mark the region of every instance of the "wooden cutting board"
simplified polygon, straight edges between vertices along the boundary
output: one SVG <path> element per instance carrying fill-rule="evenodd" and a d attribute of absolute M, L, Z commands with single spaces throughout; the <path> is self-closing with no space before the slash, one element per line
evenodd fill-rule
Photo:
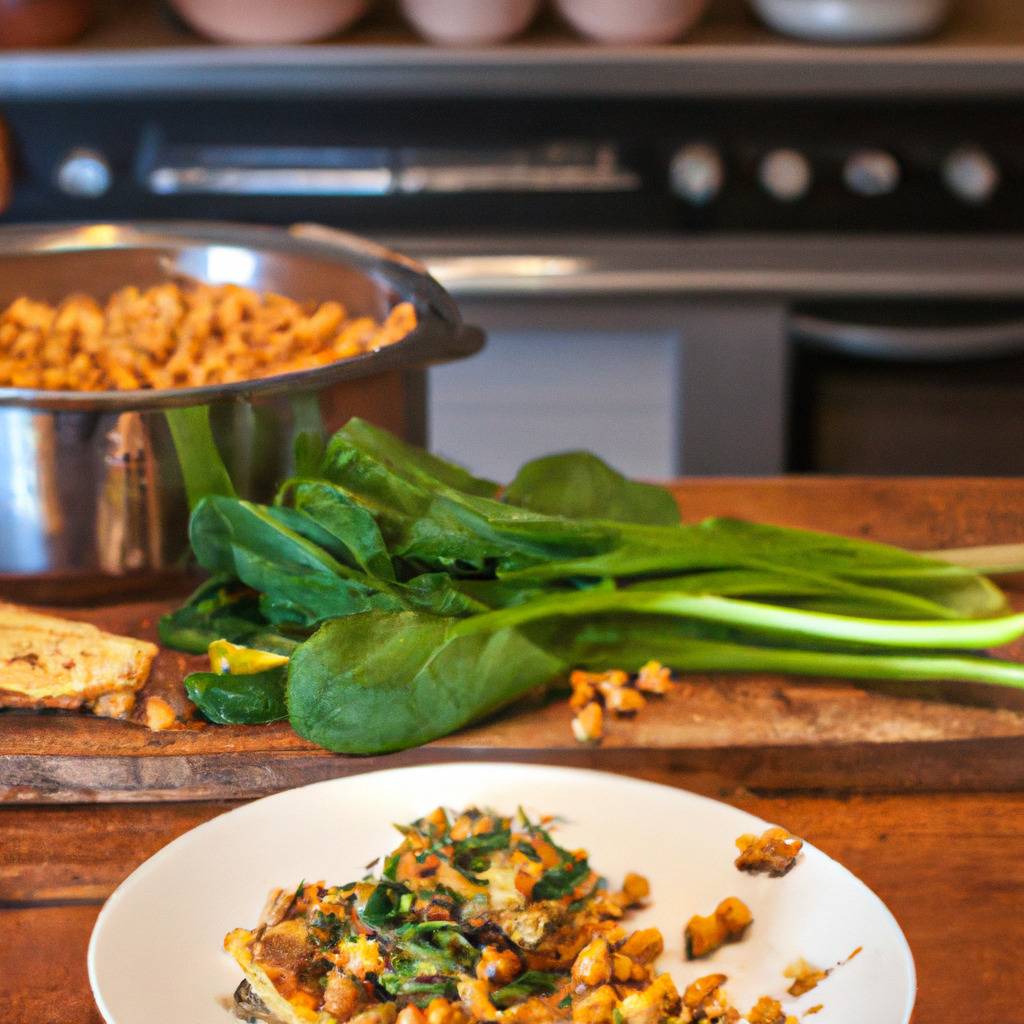
<path fill-rule="evenodd" d="M 715 677 L 694 675 L 665 699 L 653 699 L 637 718 L 608 721 L 604 743 L 594 748 L 574 742 L 565 694 L 529 700 L 480 725 L 416 750 L 382 757 L 356 758 L 329 754 L 301 740 L 284 724 L 255 727 L 206 727 L 155 734 L 138 725 L 61 712 L 0 714 L 0 800 L 11 802 L 61 802 L 183 800 L 251 797 L 309 782 L 405 764 L 444 761 L 507 760 L 539 761 L 602 768 L 664 769 L 701 779 L 701 789 L 742 785 L 754 790 L 1010 789 L 1024 787 L 1024 692 L 948 685 L 939 693 L 914 693 L 902 684 L 868 688 L 839 681 L 800 681 L 768 676 Z M 672 485 L 686 520 L 728 515 L 885 541 L 920 550 L 1024 541 L 1024 480 L 906 480 L 789 478 L 766 480 L 695 480 Z M 167 600 L 64 610 L 65 614 L 129 635 L 155 638 L 156 620 L 174 602 Z M 143 695 L 160 695 L 183 708 L 182 676 L 205 661 L 163 650 Z M 1016 606 L 1024 607 L 1024 580 L 1004 581 Z M 1009 655 L 1024 658 L 1024 646 Z"/>

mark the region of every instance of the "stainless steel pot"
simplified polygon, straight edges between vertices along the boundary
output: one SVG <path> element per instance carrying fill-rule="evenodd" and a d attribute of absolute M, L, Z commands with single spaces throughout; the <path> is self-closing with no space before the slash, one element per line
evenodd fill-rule
<path fill-rule="evenodd" d="M 147 589 L 188 566 L 187 503 L 183 480 L 166 413 L 175 408 L 208 406 L 213 435 L 240 495 L 265 500 L 290 469 L 295 436 L 306 430 L 330 432 L 354 414 L 365 415 L 416 439 L 416 417 L 409 414 L 426 366 L 471 355 L 483 346 L 483 333 L 463 324 L 454 301 L 421 265 L 365 240 L 316 225 L 297 225 L 288 230 L 209 223 L 168 222 L 156 224 L 0 228 L 0 306 L 23 294 L 53 302 L 76 291 L 103 297 L 124 284 L 150 285 L 177 276 L 275 291 L 302 301 L 341 300 L 351 312 L 383 318 L 395 303 L 408 300 L 417 308 L 418 326 L 408 337 L 392 346 L 313 370 L 239 383 L 162 391 L 58 392 L 0 387 L 0 595 L 58 601 Z"/>

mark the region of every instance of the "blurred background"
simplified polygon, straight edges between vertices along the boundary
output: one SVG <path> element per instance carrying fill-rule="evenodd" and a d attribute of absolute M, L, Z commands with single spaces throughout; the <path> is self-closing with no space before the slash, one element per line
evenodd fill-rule
<path fill-rule="evenodd" d="M 0 4 L 0 197 L 3 222 L 214 219 L 256 223 L 319 222 L 381 239 L 423 260 L 491 337 L 482 355 L 431 371 L 426 386 L 409 391 L 420 433 L 437 449 L 501 480 L 526 458 L 554 449 L 588 446 L 633 475 L 823 473 L 1016 475 L 1024 470 L 1024 10 L 1016 0 L 514 0 L 185 0 L 95 4 L 84 0 L 3 0 Z"/>

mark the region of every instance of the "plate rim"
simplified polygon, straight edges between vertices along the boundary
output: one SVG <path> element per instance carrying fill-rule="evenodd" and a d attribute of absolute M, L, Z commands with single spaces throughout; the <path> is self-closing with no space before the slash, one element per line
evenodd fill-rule
<path fill-rule="evenodd" d="M 96 951 L 100 932 L 123 899 L 130 884 L 138 885 L 136 876 L 147 873 L 173 853 L 174 848 L 188 840 L 196 833 L 213 827 L 224 818 L 234 815 L 245 816 L 256 806 L 287 797 L 295 793 L 375 777 L 404 774 L 442 769 L 466 768 L 533 773 L 553 773 L 572 777 L 588 776 L 594 779 L 611 778 L 632 788 L 647 789 L 653 788 L 734 813 L 765 826 L 774 824 L 766 819 L 725 802 L 681 787 L 605 770 L 562 765 L 489 760 L 473 761 L 447 760 L 420 764 L 400 766 L 340 776 L 286 789 L 243 803 L 194 826 L 157 850 L 122 880 L 104 902 L 91 931 L 86 956 L 88 981 L 93 999 L 105 1024 L 119 1024 L 104 1004 L 96 971 Z M 903 957 L 903 965 L 907 975 L 907 1001 L 900 1024 L 910 1024 L 917 1001 L 918 985 L 916 960 L 905 933 L 894 913 L 875 890 L 842 863 L 804 839 L 804 851 L 812 851 L 859 885 L 894 928 Z"/>

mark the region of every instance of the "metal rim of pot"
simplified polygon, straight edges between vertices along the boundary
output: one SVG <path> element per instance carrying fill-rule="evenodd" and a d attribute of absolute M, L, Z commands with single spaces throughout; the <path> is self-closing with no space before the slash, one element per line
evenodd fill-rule
<path fill-rule="evenodd" d="M 422 264 L 360 236 L 316 224 L 297 224 L 287 228 L 245 225 L 228 222 L 147 222 L 64 223 L 41 226 L 11 225 L 0 227 L 0 257 L 120 249 L 220 245 L 308 257 L 357 268 L 395 292 L 399 300 L 414 304 L 418 324 L 405 338 L 388 346 L 311 369 L 238 382 L 182 388 L 75 392 L 0 386 L 0 408 L 29 408 L 44 411 L 133 411 L 174 408 L 308 391 L 397 369 L 407 369 L 471 355 L 482 347 L 484 337 L 478 328 L 465 325 L 453 299 Z"/>

